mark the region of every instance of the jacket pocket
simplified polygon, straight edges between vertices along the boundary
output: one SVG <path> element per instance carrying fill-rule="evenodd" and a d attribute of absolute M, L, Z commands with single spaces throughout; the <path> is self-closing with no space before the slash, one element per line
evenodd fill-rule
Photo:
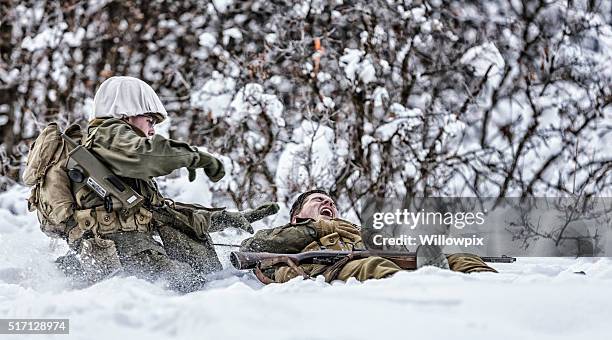
<path fill-rule="evenodd" d="M 328 250 L 347 251 L 351 251 L 355 249 L 356 244 L 352 240 L 343 238 L 337 233 L 333 233 L 319 239 L 319 243 Z"/>
<path fill-rule="evenodd" d="M 319 239 L 320 244 L 328 249 L 340 250 L 338 244 L 340 237 L 337 233 L 333 233 L 323 237 Z"/>

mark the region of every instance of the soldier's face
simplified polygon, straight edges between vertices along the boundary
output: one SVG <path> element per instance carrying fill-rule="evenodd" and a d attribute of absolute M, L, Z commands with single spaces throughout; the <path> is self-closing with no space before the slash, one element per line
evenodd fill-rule
<path fill-rule="evenodd" d="M 334 201 L 329 197 L 323 194 L 319 193 L 315 193 L 308 196 L 305 201 L 300 211 L 296 214 L 292 220 L 292 224 L 296 222 L 298 218 L 310 218 L 315 220 L 322 219 L 331 219 L 336 218 L 338 214 L 336 206 Z"/>
<path fill-rule="evenodd" d="M 155 128 L 156 120 L 152 116 L 146 115 L 140 115 L 138 116 L 130 117 L 126 120 L 128 120 L 129 124 L 137 128 L 143 132 L 147 137 L 152 137 L 155 133 Z"/>

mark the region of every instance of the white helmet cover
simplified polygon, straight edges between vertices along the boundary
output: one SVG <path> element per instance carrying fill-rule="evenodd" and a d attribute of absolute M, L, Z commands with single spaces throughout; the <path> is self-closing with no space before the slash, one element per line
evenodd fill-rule
<path fill-rule="evenodd" d="M 156 93 L 148 84 L 141 80 L 133 77 L 123 76 L 115 76 L 106 80 L 101 84 L 94 97 L 94 106 L 93 113 L 95 118 L 108 117 L 114 117 L 118 118 L 125 117 L 136 116 L 144 114 L 153 114 L 159 123 L 167 118 L 167 113 L 162 103 Z"/>

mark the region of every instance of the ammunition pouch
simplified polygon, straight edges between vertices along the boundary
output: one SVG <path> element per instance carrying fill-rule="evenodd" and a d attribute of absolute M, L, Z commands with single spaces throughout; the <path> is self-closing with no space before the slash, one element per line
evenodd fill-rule
<path fill-rule="evenodd" d="M 68 243 L 72 246 L 82 239 L 86 233 L 90 232 L 96 237 L 102 236 L 117 232 L 130 231 L 147 232 L 151 231 L 151 224 L 153 213 L 142 207 L 132 214 L 124 215 L 114 211 L 109 212 L 102 206 L 94 208 L 75 211 L 73 216 L 76 223 L 75 227 L 71 229 L 68 234 Z"/>

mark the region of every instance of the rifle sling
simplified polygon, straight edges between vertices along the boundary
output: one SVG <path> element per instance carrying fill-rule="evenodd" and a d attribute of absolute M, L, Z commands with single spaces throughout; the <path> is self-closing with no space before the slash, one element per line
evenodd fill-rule
<path fill-rule="evenodd" d="M 266 285 L 272 283 L 277 283 L 276 281 L 272 279 L 265 275 L 258 265 L 257 267 L 252 270 L 259 281 Z"/>
<path fill-rule="evenodd" d="M 326 283 L 330 283 L 337 278 L 342 268 L 349 262 L 355 258 L 354 254 L 349 254 L 343 258 L 332 265 L 328 266 L 322 273 L 325 278 Z"/>
<path fill-rule="evenodd" d="M 276 283 L 276 281 L 271 279 L 264 274 L 262 270 L 273 268 L 280 263 L 284 263 L 301 276 L 306 280 L 312 277 L 309 275 L 291 259 L 286 256 L 277 257 L 263 260 L 255 267 L 254 272 L 256 276 L 262 283 L 267 284 L 272 283 Z"/>

